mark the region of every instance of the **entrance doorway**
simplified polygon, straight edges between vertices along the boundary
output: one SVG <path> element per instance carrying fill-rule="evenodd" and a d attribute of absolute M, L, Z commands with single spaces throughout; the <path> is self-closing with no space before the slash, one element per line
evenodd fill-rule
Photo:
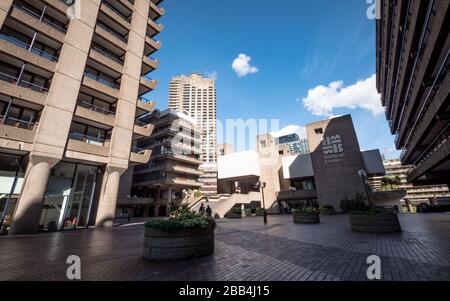
<path fill-rule="evenodd" d="M 41 215 L 40 224 L 40 230 L 47 231 L 65 230 L 81 228 L 87 228 L 95 190 L 98 168 L 96 167 L 78 164 L 66 163 L 64 162 L 59 164 L 52 169 Z"/>

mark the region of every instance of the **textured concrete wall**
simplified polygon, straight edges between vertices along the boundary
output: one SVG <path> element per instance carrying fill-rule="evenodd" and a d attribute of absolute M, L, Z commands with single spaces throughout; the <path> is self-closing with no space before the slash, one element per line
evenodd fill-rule
<path fill-rule="evenodd" d="M 346 197 L 353 198 L 357 192 L 366 195 L 364 186 L 362 181 L 357 172 L 364 169 L 363 161 L 359 145 L 353 123 L 350 115 L 339 117 L 306 125 L 307 130 L 308 140 L 310 145 L 312 162 L 313 166 L 318 198 L 320 204 L 329 204 L 334 206 L 338 210 L 342 198 Z M 333 140 L 337 143 L 332 143 L 331 150 L 321 144 L 329 137 L 337 138 L 339 134 L 341 142 L 337 139 Z M 319 132 L 321 128 L 323 133 Z M 325 152 L 331 152 L 326 155 Z"/>

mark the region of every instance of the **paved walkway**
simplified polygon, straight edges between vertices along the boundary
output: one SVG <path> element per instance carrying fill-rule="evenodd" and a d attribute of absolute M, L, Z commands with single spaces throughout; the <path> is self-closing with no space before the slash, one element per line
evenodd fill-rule
<path fill-rule="evenodd" d="M 105 229 L 52 233 L 27 236 L 0 237 L 0 280 L 65 280 L 67 267 L 66 258 L 70 255 L 80 255 L 82 267 L 82 280 L 253 280 L 366 280 L 366 260 L 369 255 L 378 255 L 382 259 L 382 280 L 450 280 L 450 214 L 401 215 L 401 223 L 404 230 L 402 234 L 374 235 L 351 233 L 346 215 L 324 216 L 320 225 L 293 225 L 291 216 L 269 216 L 269 224 L 264 227 L 261 217 L 238 220 L 219 220 L 216 232 L 216 248 L 213 256 L 184 261 L 168 262 L 147 262 L 141 256 L 143 229 L 142 225 L 121 226 L 109 230 Z"/>

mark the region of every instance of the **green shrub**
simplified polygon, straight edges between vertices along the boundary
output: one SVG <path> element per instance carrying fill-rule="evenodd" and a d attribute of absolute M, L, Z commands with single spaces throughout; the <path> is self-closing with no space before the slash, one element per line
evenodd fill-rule
<path fill-rule="evenodd" d="M 292 209 L 291 212 L 293 213 L 302 213 L 317 214 L 318 212 L 317 208 L 313 207 L 303 207 L 301 208 Z"/>
<path fill-rule="evenodd" d="M 323 205 L 322 206 L 321 204 L 320 209 L 325 210 L 334 210 L 334 207 L 331 205 L 325 204 Z"/>
<path fill-rule="evenodd" d="M 393 210 L 389 209 L 379 208 L 374 208 L 365 210 L 361 211 L 351 211 L 350 214 L 355 214 L 372 215 L 386 215 L 393 214 Z"/>
<path fill-rule="evenodd" d="M 341 200 L 340 205 L 342 212 L 346 213 L 352 211 L 365 211 L 369 209 L 369 208 L 366 204 L 364 195 L 357 193 L 353 199 L 348 199 L 350 198 L 345 197 Z"/>
<path fill-rule="evenodd" d="M 238 207 L 234 207 L 230 209 L 229 213 L 242 214 L 242 209 Z"/>
<path fill-rule="evenodd" d="M 192 212 L 185 208 L 181 208 L 173 212 L 172 212 L 169 218 L 160 218 L 151 220 L 144 225 L 150 228 L 157 229 L 170 232 L 173 232 L 185 229 L 192 228 L 200 227 L 204 228 L 209 225 L 215 226 L 214 219 L 201 215 Z"/>

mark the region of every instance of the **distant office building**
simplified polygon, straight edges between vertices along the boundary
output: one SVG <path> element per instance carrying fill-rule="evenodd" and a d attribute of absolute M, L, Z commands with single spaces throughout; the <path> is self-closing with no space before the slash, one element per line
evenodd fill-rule
<path fill-rule="evenodd" d="M 112 226 L 115 213 L 120 177 L 130 166 L 147 163 L 150 153 L 136 150 L 133 143 L 138 139 L 150 135 L 154 126 L 138 122 L 139 116 L 152 112 L 155 104 L 141 97 L 156 88 L 157 81 L 149 78 L 149 73 L 158 68 L 160 62 L 149 56 L 160 49 L 161 43 L 155 39 L 164 27 L 156 22 L 165 12 L 158 5 L 162 0 L 137 0 L 131 1 L 101 0 L 76 0 L 75 5 L 81 8 L 80 14 L 73 19 L 66 13 L 76 9 L 66 4 L 72 1 L 48 0 L 0 0 L 0 210 L 3 234 L 9 228 L 9 234 L 22 234 L 40 231 L 68 230 L 97 226 Z"/>
<path fill-rule="evenodd" d="M 200 167 L 204 173 L 199 180 L 204 184 L 200 190 L 203 193 L 209 195 L 217 193 L 217 153 L 216 104 L 216 91 L 214 79 L 202 76 L 202 74 L 194 73 L 188 76 L 185 75 L 173 77 L 170 83 L 169 90 L 169 99 L 168 104 L 169 108 L 185 113 L 193 118 L 197 121 L 197 125 L 201 130 L 202 139 L 200 160 L 207 165 Z"/>
<path fill-rule="evenodd" d="M 140 119 L 144 122 L 154 124 L 155 128 L 151 136 L 138 141 L 138 147 L 151 152 L 151 156 L 148 164 L 135 167 L 133 171 L 128 172 L 128 180 L 124 177 L 124 185 L 119 203 L 117 216 L 123 216 L 123 211 L 133 210 L 133 216 L 137 217 L 144 216 L 166 216 L 170 206 L 179 206 L 191 196 L 193 191 L 199 189 L 202 184 L 199 181 L 199 177 L 203 173 L 198 169 L 201 162 L 199 158 L 201 137 L 200 130 L 196 127 L 194 119 L 184 114 L 170 109 L 161 112 L 157 111 Z"/>
<path fill-rule="evenodd" d="M 307 139 L 301 139 L 298 134 L 294 133 L 292 134 L 283 136 L 276 138 L 275 137 L 275 141 L 276 145 L 287 145 L 289 149 L 290 154 L 294 155 L 297 154 L 306 154 L 310 152 L 309 148 L 308 141 Z"/>
<path fill-rule="evenodd" d="M 382 101 L 392 134 L 396 135 L 395 142 L 397 149 L 403 150 L 401 157 L 402 164 L 411 166 L 407 172 L 407 181 L 416 185 L 445 184 L 450 185 L 450 78 L 449 74 L 450 66 L 450 45 L 449 41 L 450 23 L 450 1 L 396 1 L 380 0 L 381 8 L 381 19 L 377 21 L 377 88 L 381 95 Z"/>

